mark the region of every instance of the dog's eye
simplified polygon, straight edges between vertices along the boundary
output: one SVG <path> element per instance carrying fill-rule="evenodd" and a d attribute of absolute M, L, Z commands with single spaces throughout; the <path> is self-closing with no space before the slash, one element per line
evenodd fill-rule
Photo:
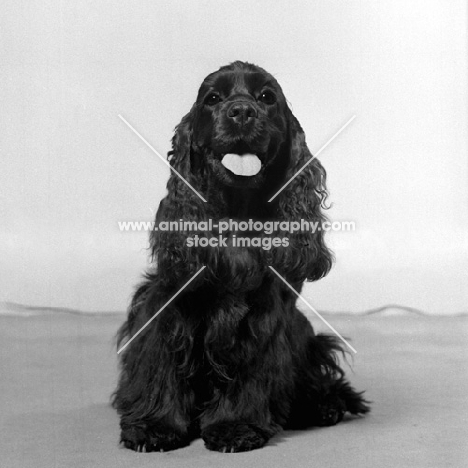
<path fill-rule="evenodd" d="M 209 106 L 213 106 L 220 102 L 221 100 L 220 96 L 216 93 L 210 93 L 205 99 L 205 104 Z"/>
<path fill-rule="evenodd" d="M 275 103 L 276 101 L 276 97 L 274 93 L 272 91 L 266 90 L 261 93 L 258 99 L 260 101 L 264 103 L 264 104 L 271 105 Z"/>

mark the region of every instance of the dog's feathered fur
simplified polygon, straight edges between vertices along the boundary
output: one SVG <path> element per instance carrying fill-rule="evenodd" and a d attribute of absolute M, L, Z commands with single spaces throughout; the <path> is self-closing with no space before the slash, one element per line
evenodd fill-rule
<path fill-rule="evenodd" d="M 328 273 L 333 259 L 324 242 L 323 231 L 291 233 L 277 231 L 271 237 L 289 238 L 289 245 L 266 250 L 258 247 L 187 247 L 186 239 L 194 232 L 154 231 L 150 238 L 155 266 L 134 294 L 127 320 L 119 331 L 119 345 L 131 338 L 203 265 L 207 268 L 125 349 L 121 358 L 121 377 L 112 402 L 121 416 L 121 442 L 128 448 L 145 451 L 168 450 L 184 446 L 200 434 L 209 449 L 223 451 L 244 451 L 261 447 L 281 428 L 303 428 L 314 425 L 332 425 L 340 421 L 344 413 L 361 414 L 368 412 L 366 401 L 345 380 L 337 358 L 343 346 L 335 336 L 315 335 L 309 322 L 296 307 L 296 297 L 267 266 L 272 265 L 299 293 L 304 281 L 320 279 Z M 269 204 L 268 199 L 312 157 L 306 145 L 303 130 L 289 108 L 278 82 L 260 67 L 242 62 L 235 62 L 206 77 L 191 110 L 177 126 L 169 159 L 171 164 L 208 202 L 204 202 L 172 171 L 167 186 L 168 194 L 160 203 L 155 221 L 203 221 L 230 218 L 238 220 L 323 221 L 322 207 L 326 197 L 326 173 L 316 158 Z M 219 163 L 222 155 L 229 152 L 258 154 L 262 162 L 262 172 L 253 177 L 234 176 Z M 205 237 L 217 236 L 216 232 L 198 232 Z M 252 237 L 261 233 L 242 233 Z"/>

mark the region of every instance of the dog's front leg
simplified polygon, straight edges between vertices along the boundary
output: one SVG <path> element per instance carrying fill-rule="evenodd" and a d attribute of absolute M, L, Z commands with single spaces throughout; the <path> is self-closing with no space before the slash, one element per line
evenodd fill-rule
<path fill-rule="evenodd" d="M 125 447 L 138 451 L 163 451 L 175 449 L 187 445 L 193 437 L 191 427 L 195 398 L 190 378 L 195 366 L 192 355 L 194 330 L 195 324 L 185 318 L 181 310 L 184 306 L 180 302 L 169 306 L 135 338 L 121 354 L 121 377 L 112 403 L 121 416 L 121 442 Z M 144 301 L 133 312 L 120 334 L 130 340 L 167 298 L 155 295 L 153 301 Z"/>
<path fill-rule="evenodd" d="M 233 300 L 224 299 L 225 310 L 219 310 L 205 337 L 205 347 L 206 359 L 211 367 L 209 383 L 211 393 L 201 418 L 201 434 L 208 449 L 224 452 L 236 452 L 247 451 L 262 447 L 281 427 L 283 411 L 287 411 L 288 403 L 287 383 L 292 381 L 292 369 L 290 352 L 281 329 L 282 325 L 271 316 L 273 303 L 260 308 L 240 302 L 233 306 Z M 282 402 L 281 409 L 276 405 L 278 401 Z"/>

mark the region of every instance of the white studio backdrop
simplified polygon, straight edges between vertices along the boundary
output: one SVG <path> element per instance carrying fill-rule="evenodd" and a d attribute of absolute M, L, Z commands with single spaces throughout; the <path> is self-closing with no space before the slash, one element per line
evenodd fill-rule
<path fill-rule="evenodd" d="M 399 304 L 439 315 L 467 311 L 468 294 L 467 24 L 466 5 L 464 1 L 261 1 L 154 1 L 128 2 L 51 0 L 38 3 L 5 1 L 1 22 L 2 37 L 0 79 L 2 90 L 0 156 L 0 201 L 2 221 L 0 228 L 0 300 L 40 306 L 68 307 L 91 311 L 123 310 L 147 262 L 147 233 L 119 232 L 118 220 L 151 220 L 165 189 L 169 169 L 120 121 L 118 113 L 128 119 L 162 154 L 166 154 L 174 127 L 191 107 L 203 77 L 233 60 L 253 61 L 276 76 L 306 133 L 309 146 L 313 153 L 353 114 L 356 120 L 319 156 L 329 175 L 331 219 L 355 221 L 356 231 L 328 236 L 338 261 L 327 279 L 308 285 L 303 293 L 319 310 L 356 312 L 389 304 Z"/>

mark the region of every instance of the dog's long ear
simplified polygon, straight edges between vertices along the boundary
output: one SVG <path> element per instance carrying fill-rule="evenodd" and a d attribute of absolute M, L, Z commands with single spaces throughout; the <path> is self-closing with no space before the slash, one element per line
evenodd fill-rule
<path fill-rule="evenodd" d="M 304 131 L 288 107 L 286 112 L 289 130 L 290 146 L 290 162 L 285 181 L 292 180 L 279 196 L 278 204 L 282 219 L 290 221 L 305 221 L 313 224 L 316 230 L 302 231 L 290 234 L 290 247 L 283 250 L 283 260 L 287 267 L 285 273 L 289 272 L 290 280 L 301 282 L 305 280 L 313 281 L 324 277 L 329 271 L 332 265 L 333 259 L 332 253 L 326 246 L 324 240 L 323 222 L 327 219 L 322 211 L 326 206 L 327 193 L 326 184 L 326 172 L 322 165 L 310 152 L 306 144 Z"/>
<path fill-rule="evenodd" d="M 198 109 L 195 102 L 190 112 L 183 117 L 180 123 L 176 126 L 174 135 L 172 139 L 172 150 L 168 152 L 168 159 L 171 165 L 176 170 L 171 172 L 167 187 L 169 194 L 174 193 L 183 193 L 187 195 L 189 201 L 193 195 L 197 196 L 195 192 L 189 187 L 188 183 L 199 192 L 204 191 L 205 176 L 204 178 L 202 159 L 203 161 L 203 150 L 193 142 L 194 126 L 198 116 Z"/>
<path fill-rule="evenodd" d="M 172 139 L 172 150 L 168 152 L 168 159 L 172 167 L 185 178 L 190 177 L 190 158 L 192 139 L 194 115 L 193 108 L 189 113 L 184 116 L 179 124 L 176 126 L 174 135 Z M 171 173 L 170 180 L 175 177 L 180 179 L 172 170 Z"/>
<path fill-rule="evenodd" d="M 201 198 L 203 191 L 203 179 L 198 177 L 192 166 L 193 140 L 193 128 L 196 117 L 196 106 L 194 105 L 191 111 L 183 117 L 180 123 L 176 126 L 175 133 L 172 139 L 172 149 L 168 154 L 168 159 L 172 168 L 167 185 L 167 195 L 160 203 L 156 216 L 156 225 L 162 222 L 179 221 L 200 221 L 206 218 L 206 204 Z M 198 260 L 194 255 L 191 250 L 186 248 L 187 237 L 192 234 L 184 231 L 171 231 L 158 229 L 151 232 L 150 241 L 153 259 L 157 260 L 160 268 L 165 271 L 180 272 L 186 275 L 186 270 L 192 268 L 195 273 Z M 180 264 L 186 267 L 176 268 Z"/>

